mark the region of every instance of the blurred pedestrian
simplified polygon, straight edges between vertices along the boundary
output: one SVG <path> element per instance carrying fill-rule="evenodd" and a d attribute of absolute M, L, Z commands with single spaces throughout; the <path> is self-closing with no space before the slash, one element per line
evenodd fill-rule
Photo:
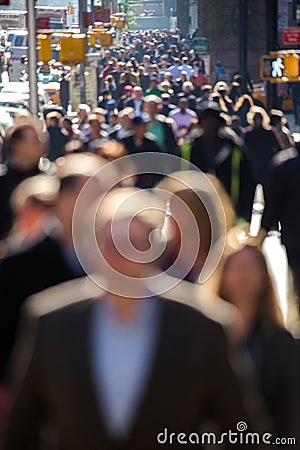
<path fill-rule="evenodd" d="M 149 249 L 149 235 L 161 223 L 151 208 L 148 212 L 146 206 L 155 204 L 149 192 L 137 202 L 130 200 L 135 190 L 117 191 L 107 197 L 97 215 L 97 235 L 103 256 L 115 273 L 105 271 L 107 291 L 90 287 L 87 291 L 82 283 L 72 283 L 59 293 L 65 307 L 55 301 L 57 290 L 37 296 L 27 307 L 27 315 L 38 324 L 27 331 L 34 340 L 25 340 L 23 348 L 19 349 L 19 362 L 16 367 L 21 376 L 9 421 L 5 450 L 37 448 L 37 438 L 43 432 L 41 426 L 50 420 L 52 434 L 68 448 L 93 450 L 102 447 L 109 449 L 126 446 L 132 450 L 153 450 L 166 439 L 169 443 L 168 433 L 190 433 L 204 427 L 208 418 L 214 422 L 220 432 L 236 428 L 237 422 L 246 417 L 237 380 L 228 360 L 222 327 L 195 309 L 181 303 L 155 296 L 146 290 L 141 277 L 155 268 L 155 263 L 134 262 L 134 250 L 143 253 Z M 132 243 L 131 251 L 125 255 L 117 251 L 117 246 L 125 247 L 127 235 Z M 117 282 L 120 276 L 130 277 L 126 287 Z M 112 222 L 114 216 L 120 209 L 124 213 Z M 118 238 L 116 243 L 112 230 L 116 231 Z M 47 443 L 53 436 L 43 436 Z M 139 300 L 131 297 L 135 294 L 140 294 Z M 42 412 L 37 406 L 42 403 L 44 407 Z M 98 271 L 103 273 L 100 261 Z M 122 233 L 126 227 L 129 233 Z"/>
<path fill-rule="evenodd" d="M 220 297 L 233 304 L 238 308 L 242 316 L 246 332 L 246 340 L 245 344 L 256 366 L 263 395 L 272 421 L 273 433 L 277 436 L 289 436 L 296 437 L 298 428 L 297 409 L 298 404 L 297 392 L 298 374 L 296 350 L 296 344 L 292 337 L 283 326 L 283 321 L 265 259 L 261 251 L 255 246 L 245 246 L 228 256 L 224 266 L 219 291 Z"/>
<path fill-rule="evenodd" d="M 68 136 L 60 126 L 59 122 L 62 116 L 57 112 L 49 112 L 46 117 L 46 121 L 47 131 L 49 135 L 49 153 L 48 153 L 50 161 L 55 161 L 59 157 L 63 156 L 65 153 L 65 145 L 69 140 Z"/>
<path fill-rule="evenodd" d="M 10 230 L 12 225 L 12 214 L 10 206 L 10 196 L 17 185 L 27 178 L 31 177 L 40 173 L 51 173 L 53 166 L 48 159 L 41 158 L 45 155 L 46 149 L 46 143 L 42 141 L 41 137 L 32 125 L 23 125 L 14 129 L 8 140 L 8 158 L 7 162 L 1 165 L 0 184 L 0 238 L 5 237 Z"/>
<path fill-rule="evenodd" d="M 61 226 L 52 226 L 52 221 L 45 224 L 41 239 L 29 248 L 11 255 L 4 259 L 0 265 L 1 304 L 0 321 L 0 381 L 4 377 L 7 364 L 14 343 L 19 317 L 19 311 L 25 299 L 29 296 L 46 288 L 67 280 L 86 275 L 79 262 L 73 245 L 72 224 L 74 207 L 79 193 L 90 176 L 106 163 L 98 156 L 87 154 L 74 154 L 58 160 L 58 171 L 61 177 L 59 194 L 55 208 L 57 218 Z M 101 188 L 97 187 L 97 196 Z"/>
<path fill-rule="evenodd" d="M 192 146 L 191 153 L 190 162 L 203 171 L 217 176 L 231 197 L 237 213 L 239 217 L 249 220 L 252 212 L 252 206 L 254 194 L 254 178 L 248 156 L 240 141 L 236 139 L 224 130 L 226 123 L 222 117 L 220 109 L 215 103 L 208 103 L 200 114 L 200 125 L 202 132 L 200 136 L 196 138 Z"/>
<path fill-rule="evenodd" d="M 192 122 L 193 121 L 197 120 L 197 114 L 188 107 L 189 105 L 187 97 L 183 96 L 179 99 L 178 107 L 172 111 L 170 112 L 169 117 L 170 118 L 174 121 L 176 125 L 176 129 L 175 133 L 176 137 L 180 137 L 180 129 L 183 127 L 189 128 Z"/>
<path fill-rule="evenodd" d="M 285 149 L 296 146 L 295 145 L 294 140 L 292 135 L 289 129 L 285 126 L 284 121 L 284 115 L 282 111 L 274 109 L 273 108 L 270 112 L 270 125 L 275 128 L 279 135 L 281 139 L 283 146 L 282 148 Z"/>
<path fill-rule="evenodd" d="M 247 148 L 252 170 L 255 178 L 255 182 L 264 185 L 265 187 L 267 174 L 268 166 L 273 155 L 284 147 L 279 135 L 275 129 L 269 126 L 270 119 L 267 113 L 261 107 L 253 106 L 248 114 L 248 122 L 251 124 L 245 130 L 244 140 Z"/>
<path fill-rule="evenodd" d="M 295 148 L 289 148 L 277 154 L 272 158 L 269 169 L 267 179 L 265 197 L 266 206 L 263 218 L 263 225 L 268 231 L 273 230 L 279 231 L 279 222 L 282 242 L 286 247 L 289 264 L 292 270 L 298 302 L 300 298 L 300 246 L 299 237 L 300 215 L 296 206 L 300 200 L 299 178 L 298 173 L 300 169 L 300 156 L 298 152 Z M 297 147 L 300 144 L 296 143 Z"/>

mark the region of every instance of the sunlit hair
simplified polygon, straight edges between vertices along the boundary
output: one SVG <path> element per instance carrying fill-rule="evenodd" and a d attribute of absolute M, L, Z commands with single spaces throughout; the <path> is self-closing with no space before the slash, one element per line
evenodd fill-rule
<path fill-rule="evenodd" d="M 250 125 L 253 125 L 254 123 L 254 118 L 257 114 L 261 115 L 262 119 L 262 125 L 263 127 L 267 127 L 268 126 L 270 122 L 270 118 L 268 114 L 263 108 L 256 106 L 252 106 L 247 115 L 247 120 Z"/>
<path fill-rule="evenodd" d="M 215 93 L 219 93 L 220 90 L 224 90 L 224 89 L 226 90 L 226 94 L 228 94 L 229 89 L 227 83 L 223 81 L 218 81 L 220 82 L 217 82 L 213 89 L 214 94 Z"/>
<path fill-rule="evenodd" d="M 107 160 L 111 161 L 127 155 L 127 153 L 126 149 L 122 143 L 117 141 L 112 140 L 110 141 L 104 142 L 102 146 L 96 149 L 96 154 L 102 157 Z"/>
<path fill-rule="evenodd" d="M 263 320 L 270 320 L 280 325 L 283 325 L 283 317 L 280 309 L 277 300 L 272 280 L 268 270 L 265 258 L 261 250 L 255 246 L 246 245 L 246 246 L 239 250 L 230 254 L 224 262 L 223 269 L 218 290 L 218 295 L 223 299 L 231 303 L 232 303 L 228 286 L 226 286 L 226 275 L 230 268 L 230 264 L 237 255 L 246 250 L 252 253 L 256 259 L 256 263 L 260 270 L 263 280 L 261 290 L 257 299 L 257 318 Z"/>
<path fill-rule="evenodd" d="M 237 111 L 243 106 L 245 102 L 248 102 L 250 108 L 254 107 L 254 103 L 252 97 L 250 95 L 246 94 L 244 94 L 238 99 L 235 105 L 235 111 Z"/>

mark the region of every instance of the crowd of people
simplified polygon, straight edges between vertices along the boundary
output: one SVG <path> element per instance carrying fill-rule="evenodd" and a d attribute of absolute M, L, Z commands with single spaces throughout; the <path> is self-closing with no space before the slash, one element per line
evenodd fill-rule
<path fill-rule="evenodd" d="M 118 49 L 105 51 L 101 60 L 98 106 L 79 105 L 75 116 L 67 116 L 68 98 L 64 96 L 61 107 L 47 105 L 42 118 L 35 118 L 27 110 L 16 114 L 13 126 L 2 139 L 0 177 L 0 441 L 5 450 L 97 450 L 155 450 L 163 443 L 169 448 L 214 443 L 200 440 L 203 434 L 237 433 L 240 440 L 233 442 L 224 437 L 224 449 L 233 445 L 261 449 L 270 444 L 285 448 L 299 446 L 299 323 L 297 306 L 288 321 L 280 308 L 274 276 L 270 274 L 262 248 L 266 232 L 279 231 L 287 252 L 291 275 L 289 302 L 300 297 L 300 216 L 297 210 L 299 191 L 299 139 L 291 133 L 282 111 L 275 109 L 268 111 L 251 96 L 252 85 L 236 72 L 231 79 L 220 61 L 216 62 L 212 84 L 203 59 L 179 33 L 149 31 L 124 35 L 124 43 Z M 265 199 L 262 229 L 253 236 L 249 229 L 256 186 L 261 184 Z M 145 154 L 157 163 L 158 173 L 154 173 L 152 164 L 143 172 L 134 156 Z M 241 432 L 246 430 L 256 434 L 255 440 L 241 441 Z M 219 251 L 219 257 L 207 280 L 206 273 Z M 93 228 L 88 220 L 96 202 L 98 206 L 93 218 Z M 242 421 L 247 426 L 243 430 L 237 425 Z"/>

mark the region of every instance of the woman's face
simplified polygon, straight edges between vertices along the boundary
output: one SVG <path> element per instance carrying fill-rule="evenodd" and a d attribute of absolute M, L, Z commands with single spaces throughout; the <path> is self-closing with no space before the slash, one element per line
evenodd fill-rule
<path fill-rule="evenodd" d="M 254 307 L 257 299 L 258 299 L 263 288 L 263 277 L 261 268 L 257 256 L 251 249 L 245 248 L 230 258 L 224 271 L 223 280 L 224 292 L 226 292 L 228 299 L 238 307 L 242 306 L 246 302 L 249 304 L 251 301 Z"/>

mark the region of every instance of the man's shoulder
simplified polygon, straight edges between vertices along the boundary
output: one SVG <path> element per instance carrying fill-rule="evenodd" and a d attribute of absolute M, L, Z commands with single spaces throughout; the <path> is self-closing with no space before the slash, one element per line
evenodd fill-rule
<path fill-rule="evenodd" d="M 37 319 L 44 317 L 50 318 L 54 316 L 56 317 L 60 315 L 71 314 L 76 311 L 84 304 L 92 300 L 103 296 L 104 292 L 94 280 L 87 276 L 85 277 L 71 280 L 59 284 L 44 290 L 28 298 L 25 304 L 24 308 L 27 314 Z"/>
<path fill-rule="evenodd" d="M 169 117 L 171 117 L 175 115 L 180 114 L 180 110 L 177 106 L 176 108 L 171 111 L 170 110 Z"/>
<path fill-rule="evenodd" d="M 166 293 L 159 296 L 166 305 L 168 310 L 178 317 L 183 323 L 185 318 L 205 328 L 217 329 L 230 327 L 237 321 L 237 311 L 235 307 L 227 302 L 224 301 L 202 285 L 196 284 L 181 280 L 181 281 Z"/>
<path fill-rule="evenodd" d="M 272 157 L 271 164 L 273 169 L 277 169 L 278 171 L 287 170 L 293 169 L 295 167 L 299 168 L 300 162 L 300 157 L 296 149 L 292 147 L 278 152 Z"/>
<path fill-rule="evenodd" d="M 13 253 L 8 256 L 1 262 L 0 269 L 12 267 L 15 268 L 21 264 L 24 268 L 28 267 L 25 265 L 32 262 L 35 257 L 41 258 L 40 257 L 41 254 L 47 254 L 52 249 L 56 249 L 57 245 L 54 240 L 50 236 L 46 236 L 40 240 L 36 243 L 31 246 L 17 251 Z"/>

